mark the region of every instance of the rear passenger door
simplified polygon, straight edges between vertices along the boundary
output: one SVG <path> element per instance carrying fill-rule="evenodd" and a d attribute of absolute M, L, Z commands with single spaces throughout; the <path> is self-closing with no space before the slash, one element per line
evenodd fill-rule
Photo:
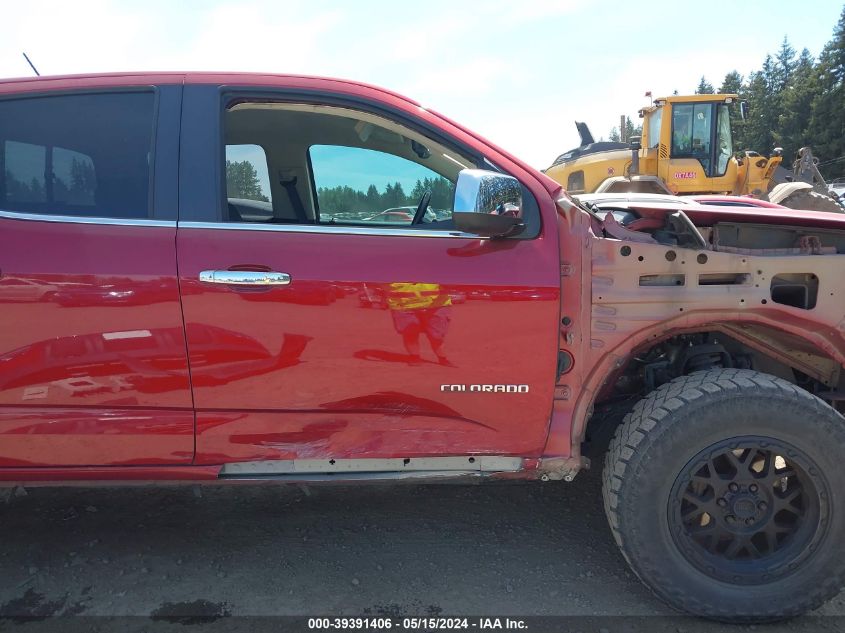
<path fill-rule="evenodd" d="M 176 164 L 181 86 L 139 86 L 54 93 L 18 93 L 14 85 L 2 84 L 0 94 L 0 467 L 147 465 L 190 463 L 193 456 L 193 417 L 175 260 L 176 204 Z M 33 90 L 31 82 L 19 90 Z"/>

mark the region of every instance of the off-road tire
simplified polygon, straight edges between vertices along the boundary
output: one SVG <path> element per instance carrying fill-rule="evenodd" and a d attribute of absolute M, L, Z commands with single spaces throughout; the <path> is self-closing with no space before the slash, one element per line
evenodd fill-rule
<path fill-rule="evenodd" d="M 726 369 L 693 373 L 664 384 L 635 405 L 616 432 L 607 454 L 603 477 L 604 505 L 614 538 L 634 572 L 658 596 L 678 610 L 723 621 L 765 621 L 792 617 L 816 608 L 839 592 L 845 577 L 845 419 L 826 403 L 785 380 L 755 371 Z M 692 536 L 682 535 L 684 524 L 670 524 L 680 502 L 673 496 L 682 481 L 692 481 L 701 455 L 713 455 L 712 446 L 742 455 L 742 449 L 735 448 L 748 438 L 755 438 L 765 446 L 775 446 L 779 456 L 786 450 L 807 479 L 807 490 L 817 490 L 817 508 L 810 510 L 811 503 L 806 501 L 808 519 L 795 522 L 813 538 L 805 544 L 798 536 L 784 538 L 784 551 L 792 555 L 792 546 L 802 549 L 800 556 L 765 563 L 772 573 L 760 572 L 753 583 L 741 576 L 723 576 L 718 565 L 702 568 L 690 560 Z M 719 519 L 734 523 L 737 517 L 729 516 Z M 771 512 L 783 502 L 773 500 Z M 725 565 L 743 562 L 726 560 Z"/>
<path fill-rule="evenodd" d="M 845 213 L 845 208 L 832 198 L 812 190 L 811 189 L 795 191 L 781 202 L 782 205 L 792 209 Z"/>

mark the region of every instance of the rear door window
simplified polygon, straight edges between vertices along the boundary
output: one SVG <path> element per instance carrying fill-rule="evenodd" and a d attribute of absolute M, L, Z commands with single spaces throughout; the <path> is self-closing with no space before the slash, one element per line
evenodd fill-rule
<path fill-rule="evenodd" d="M 152 91 L 64 95 L 0 100 L 0 209 L 34 214 L 123 218 L 150 218 L 150 202 L 153 131 L 155 96 Z"/>

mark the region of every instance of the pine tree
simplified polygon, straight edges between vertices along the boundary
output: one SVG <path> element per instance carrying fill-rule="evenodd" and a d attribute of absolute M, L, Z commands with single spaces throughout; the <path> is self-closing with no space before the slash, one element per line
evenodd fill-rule
<path fill-rule="evenodd" d="M 812 104 L 806 144 L 811 144 L 814 152 L 822 161 L 820 168 L 823 174 L 829 178 L 840 176 L 845 170 L 845 92 L 845 7 L 833 32 L 833 39 L 824 47 L 816 67 L 816 78 L 818 82 Z"/>
<path fill-rule="evenodd" d="M 400 182 L 397 182 L 392 185 L 388 184 L 383 197 L 383 201 L 386 208 L 398 207 L 403 206 L 408 206 L 408 200 L 406 195 Z"/>
<path fill-rule="evenodd" d="M 263 201 L 270 201 L 263 193 L 257 171 L 251 162 L 247 160 L 241 161 L 232 161 L 226 160 L 226 170 L 227 192 L 228 197 L 239 198 Z"/>
<path fill-rule="evenodd" d="M 775 62 L 771 56 L 767 55 L 760 71 L 751 73 L 744 95 L 749 100 L 749 115 L 745 125 L 745 132 L 742 139 L 743 145 L 735 147 L 740 150 L 751 150 L 766 154 L 774 147 L 773 131 L 777 122 L 777 96 L 772 87 L 775 79 Z"/>
<path fill-rule="evenodd" d="M 642 136 L 642 124 L 635 127 L 630 117 L 626 117 L 626 139 L 630 144 L 632 136 Z"/>
<path fill-rule="evenodd" d="M 376 186 L 372 183 L 368 188 L 365 197 L 364 210 L 371 212 L 377 211 L 383 208 L 381 204 L 381 197 Z"/>
<path fill-rule="evenodd" d="M 734 70 L 726 74 L 726 75 L 719 90 L 719 94 L 739 94 L 742 88 L 743 81 L 741 75 L 735 70 Z"/>
<path fill-rule="evenodd" d="M 700 80 L 699 84 L 695 91 L 695 94 L 714 94 L 715 92 L 714 88 L 712 84 L 706 80 L 705 76 L 702 76 Z"/>
<path fill-rule="evenodd" d="M 809 51 L 805 47 L 793 66 L 790 78 L 780 97 L 780 111 L 777 121 L 777 125 L 773 135 L 775 143 L 783 147 L 787 163 L 807 141 L 814 95 L 818 93 L 818 76 L 814 65 L 814 61 Z"/>
<path fill-rule="evenodd" d="M 774 93 L 779 93 L 786 89 L 794 71 L 797 63 L 795 59 L 796 52 L 794 48 L 790 45 L 785 35 L 776 57 L 772 73 L 772 89 Z"/>
<path fill-rule="evenodd" d="M 430 188 L 432 192 L 431 207 L 437 209 L 452 209 L 454 200 L 455 185 L 450 180 L 441 177 L 431 179 Z"/>
<path fill-rule="evenodd" d="M 739 105 L 735 105 L 729 108 L 729 113 L 733 135 L 733 145 L 735 151 L 747 148 L 745 127 L 745 123 L 742 119 Z M 719 94 L 735 94 L 739 96 L 740 101 L 747 98 L 746 90 L 744 85 L 742 76 L 735 70 L 726 74 L 719 89 Z"/>

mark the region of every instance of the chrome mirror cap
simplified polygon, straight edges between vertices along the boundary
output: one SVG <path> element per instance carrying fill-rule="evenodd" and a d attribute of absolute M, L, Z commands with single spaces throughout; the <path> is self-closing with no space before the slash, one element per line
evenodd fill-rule
<path fill-rule="evenodd" d="M 455 196 L 454 213 L 491 213 L 502 214 L 502 210 L 508 205 L 508 211 L 516 211 L 521 214 L 522 202 L 522 187 L 517 179 L 507 175 L 486 170 L 474 169 L 465 169 L 460 172 L 457 180 Z"/>
<path fill-rule="evenodd" d="M 460 230 L 486 237 L 504 237 L 516 235 L 525 229 L 522 219 L 522 187 L 518 180 L 505 174 L 480 169 L 465 169 L 460 172 L 456 185 L 453 218 L 456 227 Z"/>

